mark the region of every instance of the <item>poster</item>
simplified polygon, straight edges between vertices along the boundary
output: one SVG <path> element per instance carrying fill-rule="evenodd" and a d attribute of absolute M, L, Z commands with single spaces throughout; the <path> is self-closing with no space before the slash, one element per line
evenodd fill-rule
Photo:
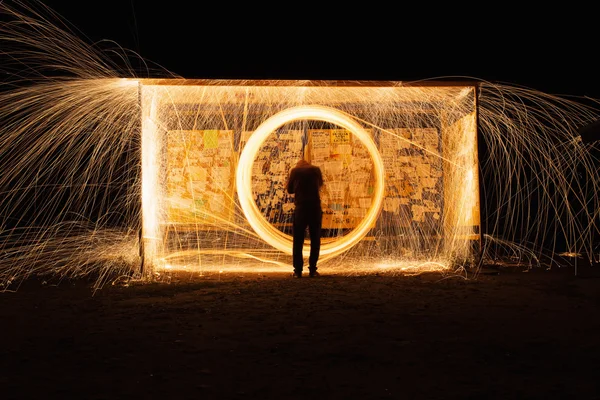
<path fill-rule="evenodd" d="M 192 224 L 194 229 L 201 229 L 211 227 L 231 221 L 233 213 L 233 203 L 232 199 L 235 181 L 235 163 L 236 155 L 234 150 L 233 131 L 229 130 L 172 130 L 167 132 L 166 163 L 167 222 L 171 224 Z"/>
<path fill-rule="evenodd" d="M 442 181 L 443 169 L 439 134 L 437 128 L 397 128 L 383 130 L 379 137 L 379 147 L 385 170 L 385 198 L 383 206 L 381 222 L 384 226 L 393 227 L 420 227 L 420 231 L 425 230 L 432 234 L 441 233 L 442 193 Z"/>
<path fill-rule="evenodd" d="M 296 164 L 303 154 L 304 130 L 284 130 L 280 129 L 270 135 L 262 144 L 253 163 L 252 178 L 252 188 L 254 200 L 262 214 L 273 225 L 280 228 L 291 228 L 293 213 L 293 197 L 287 194 L 286 183 L 290 169 Z M 240 146 L 240 153 L 248 140 L 253 131 L 245 131 L 241 133 Z M 246 223 L 244 215 L 240 215 L 240 223 Z"/>
<path fill-rule="evenodd" d="M 322 171 L 325 184 L 321 196 L 323 211 L 323 229 L 353 229 L 360 223 L 367 213 L 372 201 L 374 180 L 373 173 L 373 165 L 369 154 L 362 142 L 349 131 L 344 129 L 315 129 L 309 131 L 309 158 L 312 164 L 319 166 Z"/>

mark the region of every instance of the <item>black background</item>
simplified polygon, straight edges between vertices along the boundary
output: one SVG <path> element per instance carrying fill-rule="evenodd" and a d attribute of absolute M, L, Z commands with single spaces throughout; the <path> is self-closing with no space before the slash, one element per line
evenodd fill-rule
<path fill-rule="evenodd" d="M 328 3 L 277 3 L 265 5 L 229 2 L 196 2 L 176 0 L 157 2 L 130 0 L 94 2 L 48 1 L 43 2 L 80 30 L 77 35 L 92 43 L 109 39 L 123 47 L 136 52 L 143 58 L 185 78 L 383 80 L 407 81 L 448 77 L 473 78 L 524 86 L 552 94 L 600 98 L 600 85 L 597 78 L 598 65 L 596 61 L 598 45 L 593 10 L 569 4 L 556 8 L 520 8 L 492 5 L 480 8 L 447 7 L 428 2 L 415 4 L 363 2 L 335 6 Z"/>

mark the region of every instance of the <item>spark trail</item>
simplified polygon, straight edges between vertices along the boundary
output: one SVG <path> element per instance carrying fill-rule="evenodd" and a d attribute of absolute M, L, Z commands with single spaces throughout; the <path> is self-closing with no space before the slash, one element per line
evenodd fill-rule
<path fill-rule="evenodd" d="M 0 103 L 0 289 L 10 290 L 32 275 L 63 278 L 96 277 L 96 288 L 121 276 L 148 278 L 140 273 L 140 241 L 142 225 L 143 103 L 141 89 L 149 78 L 182 78 L 111 42 L 88 44 L 69 24 L 40 2 L 0 2 L 0 68 L 4 77 L 1 84 Z M 476 103 L 477 119 L 484 262 L 515 261 L 536 265 L 556 263 L 561 252 L 580 254 L 591 260 L 598 259 L 599 183 L 597 148 L 580 140 L 576 130 L 599 117 L 597 101 L 553 96 L 533 89 L 468 78 L 478 89 L 470 95 Z M 269 87 L 252 88 L 255 103 L 246 102 L 239 121 L 229 122 L 218 113 L 203 113 L 198 109 L 176 112 L 167 119 L 155 120 L 159 132 L 178 131 L 192 121 L 193 129 L 228 129 L 240 132 L 251 131 L 277 110 L 313 103 L 333 105 L 341 112 L 350 114 L 364 129 L 378 131 L 381 137 L 405 142 L 410 151 L 425 158 L 429 148 L 393 129 L 395 125 L 411 131 L 426 125 L 422 117 L 402 118 L 401 123 L 387 126 L 382 123 L 385 110 L 376 108 L 359 115 L 339 104 L 340 97 L 349 104 L 355 94 L 348 90 L 320 88 L 317 82 L 305 81 L 300 89 L 291 87 L 275 95 Z M 223 200 L 214 209 L 230 207 L 232 217 L 226 220 L 212 214 L 212 227 L 176 237 L 178 243 L 164 258 L 163 270 L 178 260 L 197 260 L 197 270 L 286 270 L 291 262 L 283 250 L 274 248 L 242 221 L 246 214 L 233 194 L 216 187 L 213 198 Z M 379 270 L 415 273 L 431 269 L 460 273 L 469 261 L 462 242 L 447 246 L 425 240 L 392 220 L 370 239 L 325 260 L 327 268 L 349 274 Z M 219 81 L 201 95 L 223 105 L 223 99 L 240 94 L 231 87 L 245 87 L 243 82 Z M 405 92 L 371 88 L 368 96 L 401 102 Z M 282 221 L 285 216 L 266 205 L 260 210 L 269 221 Z M 414 106 L 420 110 L 432 106 L 431 95 L 424 90 Z M 420 224 L 418 230 L 440 230 L 440 221 Z M 439 166 L 452 164 L 439 153 L 432 152 Z M 341 230 L 324 239 L 325 246 L 343 235 Z M 165 213 L 164 197 L 157 196 L 157 212 Z M 261 95 L 265 109 L 255 109 Z M 306 124 L 301 129 L 317 129 L 321 126 Z M 251 185 L 262 185 L 254 177 Z"/>

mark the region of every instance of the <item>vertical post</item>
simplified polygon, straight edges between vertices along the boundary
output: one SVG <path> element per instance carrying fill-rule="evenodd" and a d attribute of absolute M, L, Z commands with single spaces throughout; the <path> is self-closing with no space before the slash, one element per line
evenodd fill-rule
<path fill-rule="evenodd" d="M 140 274 L 142 277 L 144 273 L 145 263 L 145 254 L 143 234 L 143 227 L 144 223 L 143 218 L 143 199 L 142 195 L 143 189 L 140 185 L 139 212 L 139 224 L 138 240 L 140 263 Z M 143 124 L 141 88 L 141 82 L 138 82 L 138 99 L 139 121 L 139 130 L 140 140 L 143 130 Z M 139 165 L 139 169 L 138 173 L 142 176 L 142 168 L 143 148 L 140 144 L 139 153 Z M 143 184 L 143 180 L 139 179 L 141 185 Z"/>
<path fill-rule="evenodd" d="M 160 100 L 155 88 L 150 87 L 140 84 L 141 102 L 141 183 L 142 226 L 141 232 L 143 272 L 146 276 L 153 272 L 158 257 L 161 253 L 161 242 L 165 235 L 161 231 L 160 211 L 161 207 L 160 173 L 162 158 L 161 154 L 162 149 L 160 128 L 156 122 Z"/>
<path fill-rule="evenodd" d="M 475 85 L 474 97 L 475 105 L 475 120 L 477 156 L 476 158 L 477 162 L 478 178 L 478 190 L 479 212 L 479 246 L 478 265 L 482 262 L 484 254 L 484 219 L 482 216 L 483 202 L 483 198 L 481 186 L 482 182 L 484 182 L 484 178 L 482 174 L 481 163 L 481 156 L 483 152 L 483 142 L 480 130 L 479 117 L 479 90 L 480 88 L 478 82 Z"/>

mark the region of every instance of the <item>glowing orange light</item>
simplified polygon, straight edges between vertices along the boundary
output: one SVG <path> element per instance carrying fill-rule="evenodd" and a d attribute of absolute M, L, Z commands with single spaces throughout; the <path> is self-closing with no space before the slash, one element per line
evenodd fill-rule
<path fill-rule="evenodd" d="M 370 136 L 359 124 L 347 115 L 333 108 L 316 105 L 308 105 L 289 108 L 272 116 L 261 124 L 255 131 L 248 141 L 240 157 L 236 175 L 236 184 L 241 206 L 246 217 L 251 226 L 261 238 L 274 247 L 288 254 L 292 254 L 292 238 L 277 229 L 263 217 L 252 197 L 252 165 L 261 145 L 272 132 L 286 123 L 299 120 L 313 120 L 329 122 L 345 128 L 354 134 L 364 144 L 370 155 L 374 165 L 375 181 L 373 201 L 364 218 L 351 232 L 332 242 L 321 244 L 321 255 L 335 255 L 344 252 L 359 242 L 367 233 L 377 218 L 381 209 L 384 195 L 384 165 L 377 148 Z M 305 245 L 303 251 L 307 256 L 309 252 L 309 246 Z"/>

